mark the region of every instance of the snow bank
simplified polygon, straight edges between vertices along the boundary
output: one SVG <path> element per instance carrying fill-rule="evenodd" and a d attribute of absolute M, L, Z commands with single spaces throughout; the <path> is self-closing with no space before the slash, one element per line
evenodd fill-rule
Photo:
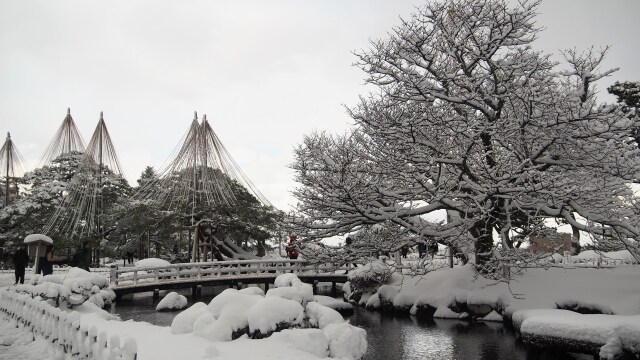
<path fill-rule="evenodd" d="M 166 310 L 179 310 L 184 308 L 187 304 L 187 299 L 185 296 L 181 295 L 176 292 L 170 292 L 159 302 L 156 308 L 157 311 Z"/>
<path fill-rule="evenodd" d="M 318 329 L 294 329 L 296 330 L 286 329 L 272 335 L 270 339 L 283 342 L 288 344 L 292 347 L 312 354 L 321 358 L 326 358 L 329 354 L 329 341 L 322 330 Z"/>
<path fill-rule="evenodd" d="M 564 310 L 539 310 L 537 311 L 523 311 L 514 313 L 514 322 L 519 323 L 519 330 L 525 342 L 535 342 L 541 339 L 546 342 L 557 342 L 565 344 L 574 344 L 581 347 L 589 347 L 593 346 L 600 347 L 599 356 L 603 359 L 615 359 L 625 351 L 633 353 L 640 353 L 640 316 L 592 315 L 584 315 Z"/>

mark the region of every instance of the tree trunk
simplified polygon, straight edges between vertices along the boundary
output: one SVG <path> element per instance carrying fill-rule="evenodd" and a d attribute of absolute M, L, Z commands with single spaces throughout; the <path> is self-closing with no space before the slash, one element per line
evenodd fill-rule
<path fill-rule="evenodd" d="M 572 231 L 571 244 L 571 248 L 570 252 L 572 256 L 578 255 L 579 254 L 581 250 L 580 239 L 580 232 L 578 228 L 571 225 Z M 571 213 L 571 219 L 572 217 L 575 221 L 575 217 L 573 213 Z"/>
<path fill-rule="evenodd" d="M 475 239 L 475 247 L 476 269 L 481 273 L 485 274 L 491 272 L 491 264 L 493 244 L 493 236 L 492 232 L 493 226 L 492 222 L 485 219 L 482 219 L 477 222 L 470 232 Z"/>

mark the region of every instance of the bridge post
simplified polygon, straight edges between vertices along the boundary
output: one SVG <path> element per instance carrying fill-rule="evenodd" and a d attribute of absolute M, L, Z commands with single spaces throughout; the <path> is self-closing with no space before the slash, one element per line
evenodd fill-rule
<path fill-rule="evenodd" d="M 241 281 L 237 281 L 236 284 L 236 289 L 239 290 L 242 288 L 242 283 Z"/>
<path fill-rule="evenodd" d="M 269 289 L 270 284 L 269 282 L 265 282 L 264 284 L 264 288 L 265 294 Z"/>
<path fill-rule="evenodd" d="M 312 286 L 313 290 L 314 295 L 316 293 L 317 293 L 318 280 L 313 280 Z"/>
<path fill-rule="evenodd" d="M 331 290 L 332 296 L 336 296 L 337 292 L 336 281 L 332 281 L 332 288 Z"/>
<path fill-rule="evenodd" d="M 202 290 L 202 285 L 197 285 L 196 288 L 196 296 L 199 300 L 201 298 Z"/>
<path fill-rule="evenodd" d="M 192 292 L 191 290 L 192 296 L 192 300 L 196 301 L 198 297 L 197 290 L 197 286 L 192 286 L 191 288 Z"/>
<path fill-rule="evenodd" d="M 153 292 L 153 299 L 155 300 L 159 298 L 159 289 L 154 289 Z"/>

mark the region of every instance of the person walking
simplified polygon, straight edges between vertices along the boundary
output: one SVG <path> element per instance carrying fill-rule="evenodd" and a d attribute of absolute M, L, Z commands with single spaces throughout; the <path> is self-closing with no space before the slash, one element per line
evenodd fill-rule
<path fill-rule="evenodd" d="M 29 258 L 26 249 L 26 245 L 22 245 L 14 254 L 13 259 L 15 275 L 15 284 L 24 284 L 25 269 L 28 264 Z"/>

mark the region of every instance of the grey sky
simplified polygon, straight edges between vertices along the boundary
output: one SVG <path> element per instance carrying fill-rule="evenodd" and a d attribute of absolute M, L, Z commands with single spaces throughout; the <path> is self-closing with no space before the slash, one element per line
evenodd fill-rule
<path fill-rule="evenodd" d="M 354 105 L 359 95 L 367 92 L 363 85 L 364 73 L 350 65 L 356 60 L 350 51 L 366 48 L 368 39 L 381 37 L 423 1 L 414 0 L 230 1 L 39 1 L 5 0 L 0 3 L 0 131 L 10 131 L 30 170 L 35 166 L 69 107 L 84 138 L 87 142 L 102 110 L 129 182 L 134 183 L 146 165 L 160 167 L 190 125 L 194 110 L 206 114 L 221 139 L 248 176 L 277 207 L 285 209 L 295 201 L 289 194 L 295 185 L 292 171 L 286 167 L 292 160 L 292 150 L 305 134 L 315 129 L 342 132 L 352 124 L 342 105 Z M 640 21 L 640 0 L 544 0 L 540 8 L 539 25 L 546 28 L 536 45 L 540 49 L 553 52 L 562 48 L 613 45 L 605 65 L 622 69 L 600 86 L 601 93 L 615 80 L 640 80 L 637 60 L 640 55 Z"/>

